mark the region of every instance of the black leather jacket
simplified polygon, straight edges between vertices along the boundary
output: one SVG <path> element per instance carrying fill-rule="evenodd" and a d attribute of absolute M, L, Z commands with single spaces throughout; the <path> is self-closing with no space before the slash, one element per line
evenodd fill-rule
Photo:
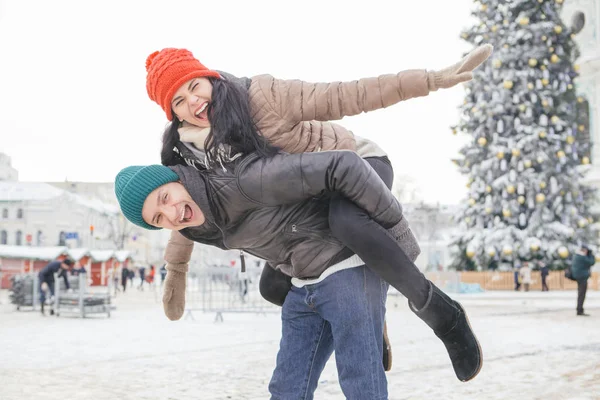
<path fill-rule="evenodd" d="M 241 249 L 276 265 L 285 273 L 293 277 L 308 278 L 319 276 L 327 267 L 351 255 L 339 240 L 331 235 L 328 220 L 329 200 L 326 193 L 338 192 L 354 202 L 385 228 L 390 228 L 400 221 L 402 214 L 401 206 L 383 182 L 367 163 L 355 153 L 350 151 L 331 151 L 326 152 L 291 154 L 281 153 L 269 158 L 261 158 L 253 154 L 236 160 L 222 168 L 200 171 L 188 166 L 170 166 L 179 176 L 181 181 L 205 215 L 206 221 L 202 226 L 183 229 L 181 233 L 190 240 L 215 246 L 225 249 Z"/>

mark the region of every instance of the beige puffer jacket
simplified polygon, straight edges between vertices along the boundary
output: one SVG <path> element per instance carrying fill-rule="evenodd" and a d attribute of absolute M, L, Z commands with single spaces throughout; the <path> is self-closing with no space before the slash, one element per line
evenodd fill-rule
<path fill-rule="evenodd" d="M 279 80 L 269 75 L 262 75 L 253 77 L 248 91 L 253 118 L 258 130 L 276 146 L 289 153 L 294 153 L 333 150 L 357 150 L 357 145 L 354 135 L 343 127 L 328 121 L 388 107 L 404 100 L 427 95 L 429 91 L 428 84 L 428 75 L 426 70 L 409 70 L 398 73 L 348 82 L 320 83 L 309 83 L 298 80 Z M 191 257 L 194 243 L 177 232 L 173 231 L 165 252 L 165 261 L 169 264 L 187 264 Z M 188 270 L 184 265 L 176 265 L 177 271 Z"/>

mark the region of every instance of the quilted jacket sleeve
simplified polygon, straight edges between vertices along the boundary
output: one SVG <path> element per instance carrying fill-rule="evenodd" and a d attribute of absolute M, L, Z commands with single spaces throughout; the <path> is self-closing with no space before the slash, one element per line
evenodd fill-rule
<path fill-rule="evenodd" d="M 402 207 L 384 183 L 366 161 L 352 151 L 326 151 L 324 152 L 291 154 L 281 153 L 271 158 L 259 158 L 254 156 L 249 162 L 239 168 L 236 178 L 240 189 L 247 198 L 263 206 L 275 206 L 296 203 L 319 195 L 325 192 L 339 192 L 365 210 L 369 216 L 385 228 L 393 226 L 399 222 L 402 216 Z"/>
<path fill-rule="evenodd" d="M 292 126 L 302 121 L 310 121 L 314 120 L 323 121 L 338 120 L 346 116 L 350 116 L 387 107 L 404 100 L 429 94 L 426 70 L 407 70 L 396 74 L 382 75 L 377 77 L 367 78 L 349 82 L 311 83 L 298 80 L 280 80 L 268 75 L 253 76 L 249 91 L 250 98 L 261 108 L 266 108 L 281 119 L 281 123 Z"/>

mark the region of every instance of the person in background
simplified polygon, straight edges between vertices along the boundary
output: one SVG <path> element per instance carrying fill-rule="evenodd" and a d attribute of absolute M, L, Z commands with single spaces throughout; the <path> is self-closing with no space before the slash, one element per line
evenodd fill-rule
<path fill-rule="evenodd" d="M 524 291 L 527 292 L 529 291 L 530 285 L 532 281 L 531 274 L 531 269 L 528 262 L 524 262 L 521 268 L 520 269 L 519 273 L 521 280 L 522 283 L 524 287 Z"/>
<path fill-rule="evenodd" d="M 61 276 L 64 280 L 66 288 L 70 291 L 70 287 L 68 279 L 68 271 L 75 263 L 69 258 L 53 261 L 46 265 L 39 273 L 39 286 L 41 310 L 42 315 L 45 315 L 44 307 L 46 300 L 46 287 L 52 297 L 55 293 L 55 279 L 54 274 L 58 274 L 59 279 Z"/>
<path fill-rule="evenodd" d="M 521 284 L 519 269 L 519 267 L 520 266 L 516 265 L 514 267 L 514 285 L 515 285 L 514 289 L 515 291 L 519 291 Z"/>
<path fill-rule="evenodd" d="M 139 274 L 140 280 L 140 284 L 138 288 L 138 290 L 142 290 L 143 292 L 143 288 L 145 280 L 145 267 L 140 267 L 138 272 Z"/>
<path fill-rule="evenodd" d="M 129 278 L 130 274 L 130 271 L 125 264 L 122 266 L 121 277 L 121 283 L 123 291 L 124 294 L 126 292 L 127 282 Z"/>
<path fill-rule="evenodd" d="M 577 281 L 578 290 L 577 305 L 577 316 L 590 316 L 584 312 L 583 306 L 585 299 L 587 290 L 588 280 L 591 274 L 590 269 L 595 263 L 595 258 L 591 250 L 586 246 L 582 246 L 573 257 L 571 270 L 573 279 Z"/>
<path fill-rule="evenodd" d="M 549 274 L 549 268 L 546 264 L 542 264 L 541 268 L 540 269 L 542 285 L 542 291 L 549 291 L 549 289 L 547 283 L 547 278 Z"/>
<path fill-rule="evenodd" d="M 163 264 L 159 270 L 161 279 L 161 286 L 162 286 L 166 277 L 167 273 L 166 264 Z"/>

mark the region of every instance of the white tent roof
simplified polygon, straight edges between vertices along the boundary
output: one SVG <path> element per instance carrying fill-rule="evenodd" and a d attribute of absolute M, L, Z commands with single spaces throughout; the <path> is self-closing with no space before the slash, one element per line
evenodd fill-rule
<path fill-rule="evenodd" d="M 0 181 L 0 202 L 37 201 L 41 201 L 53 199 L 62 196 L 86 208 L 91 209 L 104 214 L 118 214 L 119 210 L 116 205 L 105 203 L 97 199 L 90 199 L 58 188 L 49 184 L 40 182 L 28 182 Z"/>
<path fill-rule="evenodd" d="M 116 259 L 120 262 L 124 262 L 127 259 L 132 259 L 131 254 L 131 252 L 126 250 L 121 250 L 115 252 Z"/>
<path fill-rule="evenodd" d="M 79 261 L 80 260 L 85 256 L 91 256 L 90 251 L 86 248 L 72 248 L 74 249 L 69 249 L 68 252 L 69 257 L 75 261 Z"/>
<path fill-rule="evenodd" d="M 90 253 L 92 258 L 92 262 L 103 262 L 108 260 L 113 257 L 114 257 L 115 252 L 112 250 L 92 250 Z"/>
<path fill-rule="evenodd" d="M 20 246 L 4 245 L 0 245 L 0 257 L 5 258 L 16 258 L 40 260 L 46 260 L 51 261 L 62 255 L 67 255 L 68 251 L 67 247 L 62 246 L 42 247 Z"/>

